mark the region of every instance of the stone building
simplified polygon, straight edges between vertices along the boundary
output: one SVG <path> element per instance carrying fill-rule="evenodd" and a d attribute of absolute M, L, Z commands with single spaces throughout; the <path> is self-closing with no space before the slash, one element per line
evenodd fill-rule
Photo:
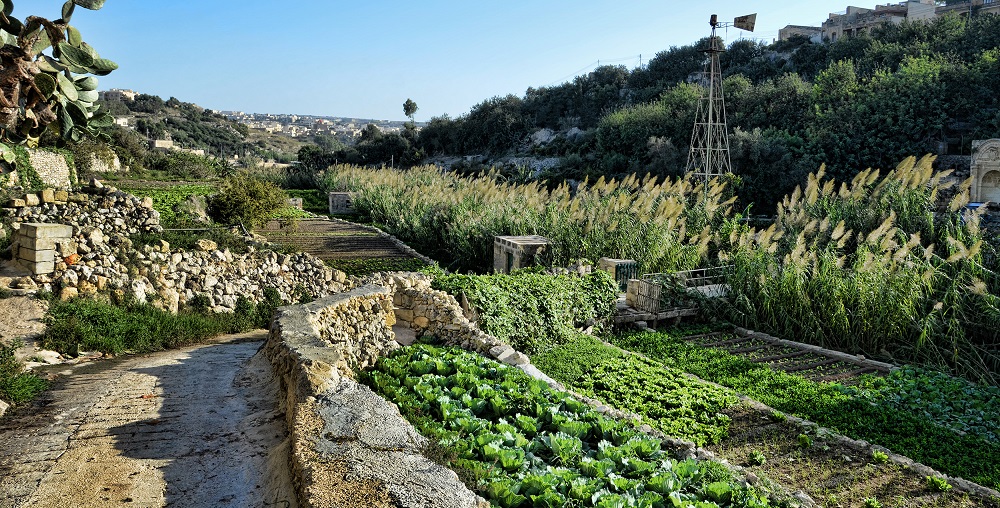
<path fill-rule="evenodd" d="M 971 202 L 987 202 L 1000 203 L 1000 139 L 973 140 L 973 153 L 971 165 L 971 174 L 973 181 L 971 191 Z"/>
<path fill-rule="evenodd" d="M 823 28 L 819 27 L 795 25 L 788 25 L 779 30 L 778 40 L 782 41 L 789 39 L 794 36 L 800 36 L 805 37 L 816 43 L 822 42 L 823 36 Z"/>
<path fill-rule="evenodd" d="M 935 0 L 909 0 L 896 4 L 878 5 L 873 9 L 849 6 L 846 11 L 838 13 L 831 13 L 826 21 L 822 24 L 823 37 L 833 43 L 840 38 L 854 36 L 869 32 L 874 28 L 886 23 L 900 24 L 905 20 L 916 21 L 933 19 L 937 14 Z"/>
<path fill-rule="evenodd" d="M 964 17 L 977 14 L 1000 14 L 1000 0 L 966 0 L 964 1 L 955 1 L 937 8 L 937 15 L 942 15 L 948 13 L 952 13 Z"/>

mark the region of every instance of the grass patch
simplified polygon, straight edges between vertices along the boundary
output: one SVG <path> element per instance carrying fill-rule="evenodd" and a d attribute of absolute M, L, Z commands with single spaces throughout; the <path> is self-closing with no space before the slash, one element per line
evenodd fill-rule
<path fill-rule="evenodd" d="M 611 341 L 622 348 L 641 353 L 659 362 L 667 368 L 678 369 L 733 389 L 774 408 L 809 420 L 853 438 L 866 440 L 878 444 L 951 475 L 963 477 L 993 488 L 1000 487 L 1000 464 L 995 459 L 1000 456 L 1000 445 L 977 435 L 954 431 L 924 415 L 918 406 L 904 409 L 890 398 L 884 404 L 853 395 L 850 390 L 836 384 L 818 383 L 715 349 L 696 347 L 666 333 L 634 333 L 613 337 Z"/>
<path fill-rule="evenodd" d="M 327 260 L 326 264 L 349 275 L 367 275 L 378 272 L 409 271 L 417 271 L 428 266 L 423 260 L 416 258 L 403 258 L 394 257 L 390 258 L 365 258 L 345 259 Z"/>
<path fill-rule="evenodd" d="M 578 336 L 568 343 L 532 357 L 532 362 L 550 376 L 585 394 L 595 397 L 617 408 L 632 411 L 644 417 L 652 425 L 668 435 L 693 441 L 700 445 L 719 442 L 728 434 L 729 418 L 720 412 L 738 402 L 736 397 L 724 390 L 689 378 L 682 371 L 632 355 L 624 353 L 589 336 Z"/>
<path fill-rule="evenodd" d="M 18 342 L 8 346 L 0 346 L 0 399 L 15 404 L 25 403 L 33 399 L 48 387 L 47 381 L 30 372 L 24 372 L 23 365 L 15 358 L 15 350 L 21 346 Z"/>
<path fill-rule="evenodd" d="M 231 314 L 209 314 L 203 308 L 205 304 L 197 300 L 191 306 L 175 315 L 149 305 L 126 299 L 112 303 L 80 298 L 65 302 L 53 300 L 45 319 L 48 328 L 42 340 L 45 347 L 73 356 L 80 351 L 97 351 L 114 354 L 153 352 L 194 343 L 226 333 L 235 333 L 267 327 L 274 309 L 282 303 L 276 291 L 268 290 L 264 301 L 255 305 L 241 297 L 236 306 L 236 312 Z"/>

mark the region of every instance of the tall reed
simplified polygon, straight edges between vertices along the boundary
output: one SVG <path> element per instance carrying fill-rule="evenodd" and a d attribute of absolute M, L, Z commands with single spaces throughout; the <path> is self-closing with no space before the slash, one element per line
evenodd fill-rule
<path fill-rule="evenodd" d="M 996 383 L 1000 362 L 1000 280 L 995 272 L 984 265 L 984 243 L 979 214 L 961 211 L 968 202 L 969 181 L 961 185 L 946 207 L 936 206 L 941 194 L 949 189 L 948 173 L 932 173 L 932 156 L 917 160 L 911 156 L 883 178 L 873 169 L 861 173 L 849 184 L 824 179 L 823 171 L 810 175 L 805 190 L 798 189 L 779 206 L 777 223 L 762 231 L 746 227 L 734 229 L 722 257 L 732 264 L 731 297 L 723 308 L 740 323 L 841 350 L 933 364 L 973 378 Z"/>
<path fill-rule="evenodd" d="M 549 191 L 539 183 L 513 184 L 501 182 L 493 173 L 471 178 L 461 178 L 432 166 L 400 171 L 389 169 L 367 169 L 344 165 L 331 168 L 323 177 L 327 190 L 356 191 L 354 206 L 421 251 L 455 269 L 485 271 L 492 266 L 494 236 L 506 235 L 543 235 L 552 241 L 551 255 L 554 263 L 564 264 L 581 257 L 593 260 L 603 256 L 636 259 L 645 271 L 669 271 L 691 269 L 708 262 L 714 228 L 730 215 L 733 201 L 723 182 L 713 182 L 706 187 L 690 179 L 661 182 L 652 177 L 586 181 L 573 188 L 565 183 Z"/>

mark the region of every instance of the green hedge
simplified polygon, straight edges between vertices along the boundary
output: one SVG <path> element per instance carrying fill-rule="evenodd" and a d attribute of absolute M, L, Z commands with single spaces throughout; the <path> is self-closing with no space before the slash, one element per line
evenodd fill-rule
<path fill-rule="evenodd" d="M 528 353 L 540 352 L 565 342 L 575 334 L 575 328 L 610 317 L 615 312 L 619 286 L 609 274 L 599 271 L 585 276 L 567 275 L 552 275 L 526 270 L 507 274 L 483 275 L 442 275 L 435 278 L 433 288 L 450 292 L 458 298 L 462 293 L 480 314 L 479 326 L 485 331 L 507 342 L 515 348 Z"/>

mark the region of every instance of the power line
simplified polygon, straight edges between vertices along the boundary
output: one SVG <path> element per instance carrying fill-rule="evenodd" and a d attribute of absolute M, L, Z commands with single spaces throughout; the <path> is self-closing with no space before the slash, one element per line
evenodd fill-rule
<path fill-rule="evenodd" d="M 570 78 L 575 77 L 586 71 L 588 71 L 592 69 L 609 63 L 615 63 L 633 60 L 640 59 L 640 67 L 641 65 L 641 54 L 634 55 L 613 59 L 599 59 L 576 71 L 561 78 L 544 85 L 541 87 L 548 87 L 565 82 Z"/>

